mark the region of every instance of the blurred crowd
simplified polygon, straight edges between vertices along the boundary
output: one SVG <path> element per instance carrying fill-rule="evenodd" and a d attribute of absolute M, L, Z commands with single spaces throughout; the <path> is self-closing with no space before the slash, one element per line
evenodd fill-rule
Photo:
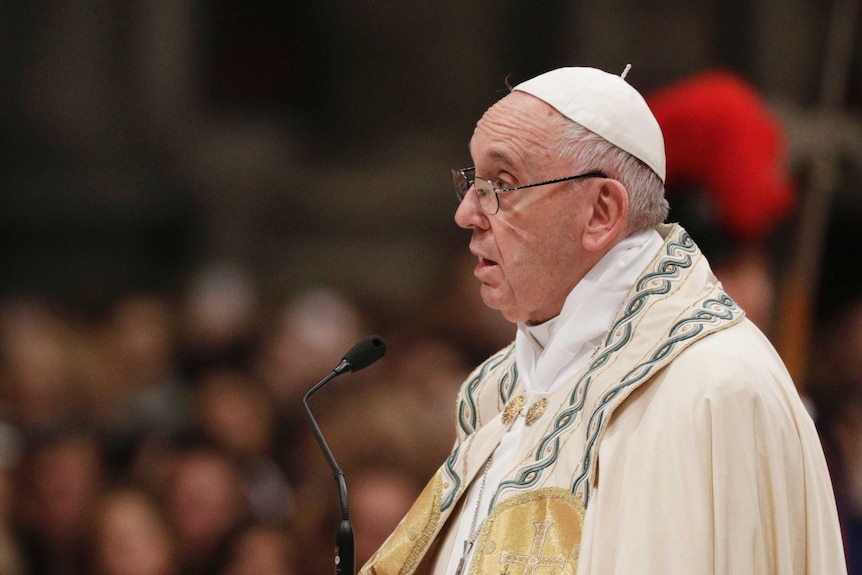
<path fill-rule="evenodd" d="M 333 572 L 334 546 L 340 511 L 337 485 L 301 410 L 301 397 L 334 367 L 353 344 L 374 332 L 386 337 L 387 357 L 363 371 L 344 375 L 311 398 L 310 407 L 346 477 L 358 566 L 364 562 L 393 528 L 454 444 L 455 392 L 474 364 L 512 340 L 515 328 L 481 304 L 465 249 L 439 284 L 417 301 L 412 314 L 393 313 L 346 291 L 323 286 L 268 302 L 242 269 L 218 264 L 202 270 L 173 292 L 136 291 L 98 302 L 58 302 L 36 297 L 7 297 L 0 302 L 0 575 L 163 575 L 324 574 Z M 862 300 L 855 300 L 850 313 L 837 314 L 814 340 L 812 376 L 806 390 L 826 445 L 852 562 L 862 539 L 862 460 L 858 412 L 862 409 Z M 751 290 L 724 264 L 716 269 L 745 308 L 771 296 L 773 287 Z"/>
<path fill-rule="evenodd" d="M 335 366 L 355 342 L 375 332 L 386 337 L 388 357 L 363 371 L 343 376 L 314 396 L 309 404 L 346 477 L 356 541 L 356 564 L 363 562 L 390 532 L 454 442 L 454 393 L 476 359 L 509 342 L 514 329 L 480 306 L 466 265 L 463 282 L 449 274 L 448 289 L 423 304 L 421 320 L 375 311 L 357 296 L 326 286 L 267 302 L 251 278 L 236 267 L 216 265 L 201 271 L 175 292 L 134 292 L 97 302 L 58 302 L 36 297 L 9 297 L 0 304 L 0 567 L 2 575 L 74 575 L 311 574 L 332 572 L 339 505 L 337 485 L 301 411 L 301 397 Z M 459 313 L 458 329 L 443 328 Z"/>

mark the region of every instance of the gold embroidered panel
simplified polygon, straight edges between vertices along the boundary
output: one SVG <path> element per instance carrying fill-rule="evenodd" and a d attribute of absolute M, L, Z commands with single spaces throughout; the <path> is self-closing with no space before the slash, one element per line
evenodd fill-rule
<path fill-rule="evenodd" d="M 545 488 L 508 498 L 495 508 L 485 522 L 478 539 L 469 572 L 470 575 L 574 575 L 576 571 L 585 509 L 580 500 L 569 491 L 559 488 Z"/>

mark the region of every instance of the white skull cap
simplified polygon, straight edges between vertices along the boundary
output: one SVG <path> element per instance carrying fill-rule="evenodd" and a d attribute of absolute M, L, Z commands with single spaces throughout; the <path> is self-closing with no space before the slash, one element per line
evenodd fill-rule
<path fill-rule="evenodd" d="M 658 123 L 641 94 L 621 77 L 590 67 L 567 67 L 549 71 L 515 86 L 513 90 L 525 92 L 542 100 L 571 120 L 579 124 L 642 161 L 665 182 L 666 164 L 663 136 Z"/>

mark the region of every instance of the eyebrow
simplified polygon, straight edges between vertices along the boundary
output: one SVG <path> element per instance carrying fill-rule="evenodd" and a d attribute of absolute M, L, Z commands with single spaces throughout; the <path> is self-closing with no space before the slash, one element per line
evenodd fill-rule
<path fill-rule="evenodd" d="M 493 149 L 490 153 L 492 157 L 503 162 L 507 166 L 512 167 L 513 163 L 508 156 L 501 152 Z"/>
<path fill-rule="evenodd" d="M 492 158 L 500 161 L 507 166 L 511 167 L 514 165 L 511 159 L 504 153 L 500 151 L 496 150 L 491 150 L 488 155 Z M 472 155 L 469 145 L 468 146 L 468 151 Z"/>
<path fill-rule="evenodd" d="M 514 167 L 514 162 L 506 154 L 501 151 L 497 150 L 491 150 L 488 154 L 491 158 L 497 160 L 501 162 L 508 167 Z M 472 157 L 472 151 L 470 143 L 468 143 L 468 152 Z"/>

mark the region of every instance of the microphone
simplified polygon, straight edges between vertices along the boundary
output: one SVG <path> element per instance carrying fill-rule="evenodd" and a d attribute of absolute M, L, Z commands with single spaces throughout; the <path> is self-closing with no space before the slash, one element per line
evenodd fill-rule
<path fill-rule="evenodd" d="M 324 438 L 322 433 L 309 408 L 308 401 L 312 395 L 334 378 L 346 372 L 354 372 L 367 367 L 382 358 L 386 351 L 386 344 L 380 336 L 371 336 L 355 344 L 343 357 L 338 365 L 325 377 L 308 391 L 302 399 L 304 412 L 311 426 L 315 438 L 333 473 L 339 489 L 341 520 L 336 536 L 335 553 L 335 575 L 355 575 L 354 533 L 349 518 L 349 507 L 344 476 Z"/>

